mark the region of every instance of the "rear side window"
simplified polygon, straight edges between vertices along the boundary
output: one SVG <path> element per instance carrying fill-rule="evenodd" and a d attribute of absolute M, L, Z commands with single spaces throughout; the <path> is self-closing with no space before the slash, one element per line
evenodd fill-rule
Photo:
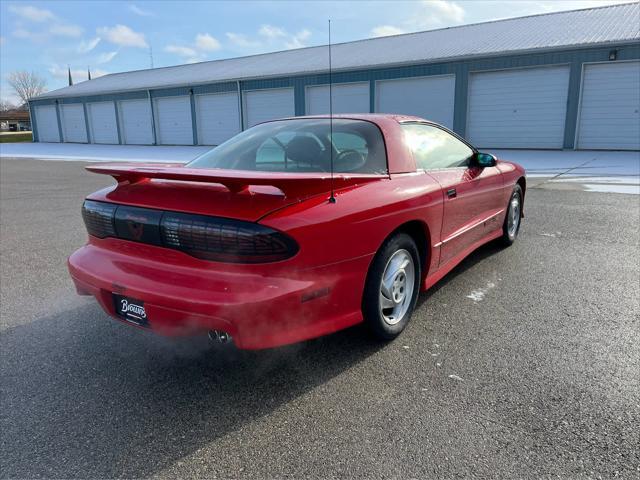
<path fill-rule="evenodd" d="M 291 119 L 264 123 L 248 129 L 191 162 L 188 166 L 192 168 L 213 168 L 277 172 L 330 172 L 332 157 L 335 173 L 357 173 L 386 174 L 388 170 L 385 146 L 382 134 L 378 127 L 372 123 L 360 120 L 333 119 L 333 133 L 331 133 L 329 118 L 316 119 Z"/>
<path fill-rule="evenodd" d="M 468 165 L 469 159 L 473 154 L 473 150 L 463 142 L 447 132 L 435 126 L 423 124 L 403 124 L 402 128 L 404 132 L 404 139 L 407 145 L 412 152 L 418 168 L 427 170 L 460 167 Z"/>

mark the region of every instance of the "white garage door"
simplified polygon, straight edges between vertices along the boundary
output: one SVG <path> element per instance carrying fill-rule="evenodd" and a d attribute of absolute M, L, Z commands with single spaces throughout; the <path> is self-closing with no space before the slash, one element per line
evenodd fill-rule
<path fill-rule="evenodd" d="M 114 102 L 87 103 L 87 110 L 89 118 L 89 125 L 91 142 L 99 144 L 118 144 L 117 122 L 116 117 Z"/>
<path fill-rule="evenodd" d="M 294 91 L 289 87 L 284 89 L 277 89 L 250 91 L 244 92 L 243 96 L 244 106 L 244 123 L 247 128 L 265 121 L 285 117 L 291 117 L 295 115 L 295 108 Z"/>
<path fill-rule="evenodd" d="M 35 114 L 37 129 L 38 141 L 43 142 L 59 142 L 60 140 L 59 136 L 58 123 L 56 111 L 56 107 L 52 105 L 45 106 L 39 106 L 35 107 Z"/>
<path fill-rule="evenodd" d="M 192 121 L 191 110 L 191 105 L 189 96 L 175 96 L 155 99 L 155 113 L 157 136 L 157 140 L 159 144 L 170 145 L 193 145 L 193 139 Z"/>
<path fill-rule="evenodd" d="M 238 95 L 235 91 L 230 93 L 210 94 L 196 96 L 196 114 L 198 133 L 198 143 L 204 145 L 219 145 L 241 131 Z"/>
<path fill-rule="evenodd" d="M 469 83 L 469 98 L 467 128 L 467 138 L 478 147 L 531 148 L 563 148 L 569 77 L 569 67 L 557 67 L 533 68 L 470 74 Z"/>
<path fill-rule="evenodd" d="M 578 148 L 589 149 L 611 149 L 640 150 L 640 62 L 622 62 L 602 64 L 585 65 L 584 69 L 578 129 Z"/>
<path fill-rule="evenodd" d="M 332 85 L 333 106 L 333 113 L 369 113 L 370 109 L 369 88 L 369 83 L 354 83 L 352 84 L 336 84 Z M 309 115 L 329 114 L 329 85 L 322 85 L 320 86 L 311 86 L 306 88 L 306 113 Z"/>
<path fill-rule="evenodd" d="M 380 81 L 376 83 L 376 112 L 385 113 L 393 113 L 416 116 L 439 123 L 449 128 L 453 127 L 455 93 L 455 75 L 443 75 L 439 76 Z"/>
<path fill-rule="evenodd" d="M 119 102 L 119 107 L 121 131 L 123 138 L 123 143 L 128 144 L 153 144 L 154 140 L 153 136 L 151 112 L 149 101 L 145 99 L 139 100 L 129 100 Z"/>
<path fill-rule="evenodd" d="M 70 104 L 68 105 L 61 105 L 61 120 L 63 132 L 63 138 L 65 142 L 85 143 L 88 142 L 83 104 Z"/>

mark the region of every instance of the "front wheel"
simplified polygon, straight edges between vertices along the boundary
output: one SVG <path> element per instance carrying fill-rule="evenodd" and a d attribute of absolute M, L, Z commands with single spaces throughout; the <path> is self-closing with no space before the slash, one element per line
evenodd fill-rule
<path fill-rule="evenodd" d="M 391 340 L 400 334 L 408 323 L 416 303 L 419 291 L 421 274 L 419 255 L 415 242 L 410 236 L 404 233 L 399 233 L 386 240 L 376 255 L 368 274 L 364 292 L 362 309 L 365 322 L 376 337 L 385 340 Z"/>
<path fill-rule="evenodd" d="M 522 205 L 523 193 L 520 185 L 516 184 L 510 198 L 503 226 L 503 234 L 501 238 L 501 243 L 506 246 L 512 245 L 515 241 L 519 232 L 522 215 Z"/>

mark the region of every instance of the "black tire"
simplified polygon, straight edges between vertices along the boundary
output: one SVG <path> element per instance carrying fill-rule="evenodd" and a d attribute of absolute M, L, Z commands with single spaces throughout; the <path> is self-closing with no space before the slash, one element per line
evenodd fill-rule
<path fill-rule="evenodd" d="M 519 184 L 516 184 L 508 202 L 507 209 L 503 226 L 503 233 L 499 240 L 502 245 L 506 247 L 511 246 L 515 241 L 518 235 L 520 229 L 522 216 L 523 194 L 522 189 Z M 517 197 L 519 208 L 518 206 L 517 223 L 514 230 L 510 221 L 513 211 L 513 202 Z"/>
<path fill-rule="evenodd" d="M 375 256 L 370 268 L 365 285 L 362 304 L 362 310 L 365 323 L 373 334 L 378 338 L 386 341 L 394 339 L 404 330 L 412 315 L 420 291 L 421 269 L 419 252 L 412 237 L 405 233 L 397 233 L 386 240 Z M 391 324 L 386 320 L 380 307 L 380 299 L 383 275 L 392 256 L 398 253 L 406 256 L 407 251 L 413 262 L 414 278 L 412 295 L 406 304 L 408 308 L 395 324 Z"/>

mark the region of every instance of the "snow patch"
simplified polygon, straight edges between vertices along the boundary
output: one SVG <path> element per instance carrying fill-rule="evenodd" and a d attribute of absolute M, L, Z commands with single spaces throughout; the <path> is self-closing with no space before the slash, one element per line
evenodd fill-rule
<path fill-rule="evenodd" d="M 185 163 L 213 148 L 208 146 L 156 146 L 122 145 L 81 144 L 61 143 L 24 143 L 8 143 L 0 144 L 0 157 L 5 158 L 74 161 L 85 161 L 96 162 L 100 161 L 155 162 L 166 162 Z"/>
<path fill-rule="evenodd" d="M 498 150 L 494 152 L 500 159 L 516 161 L 526 169 L 528 178 L 549 178 L 537 187 L 545 183 L 578 185 L 588 192 L 621 193 L 640 195 L 640 152 L 628 151 L 564 151 Z"/>
<path fill-rule="evenodd" d="M 483 300 L 487 293 L 496 286 L 493 282 L 488 282 L 485 287 L 480 289 L 474 290 L 468 295 L 465 297 L 471 299 L 475 302 L 479 302 Z"/>
<path fill-rule="evenodd" d="M 584 184 L 585 189 L 590 192 L 611 193 L 620 193 L 629 194 L 640 195 L 640 185 L 632 185 L 610 184 Z"/>

